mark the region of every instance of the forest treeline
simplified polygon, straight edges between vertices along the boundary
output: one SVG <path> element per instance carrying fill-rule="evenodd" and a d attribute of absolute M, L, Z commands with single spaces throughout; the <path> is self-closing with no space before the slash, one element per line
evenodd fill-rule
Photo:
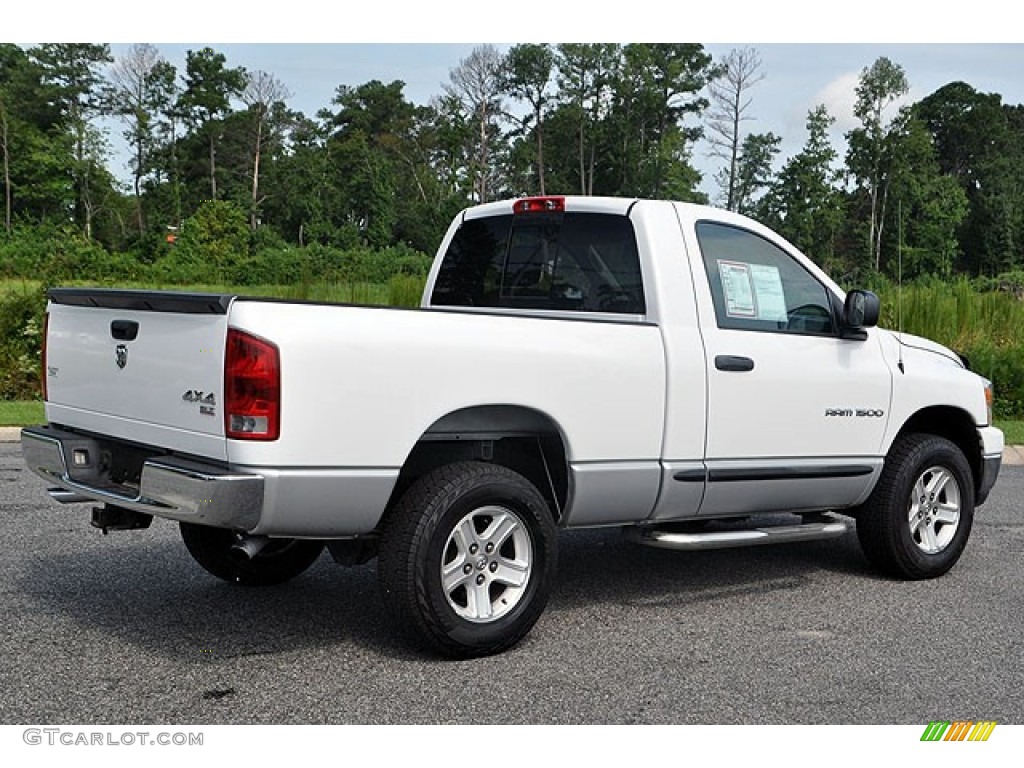
<path fill-rule="evenodd" d="M 214 48 L 189 50 L 181 72 L 151 44 L 132 45 L 116 58 L 107 44 L 0 45 L 0 152 L 3 217 L 0 245 L 5 273 L 41 270 L 57 242 L 73 272 L 86 249 L 89 263 L 108 261 L 120 275 L 167 261 L 161 274 L 184 276 L 206 258 L 186 245 L 189 226 L 201 215 L 207 243 L 222 225 L 245 251 L 231 256 L 244 276 L 246 260 L 268 251 L 314 246 L 338 251 L 393 248 L 431 254 L 454 213 L 468 204 L 526 194 L 623 195 L 710 202 L 749 214 L 773 227 L 845 282 L 895 273 L 899 259 L 905 276 L 998 275 L 1024 267 L 1024 107 L 953 81 L 918 102 L 897 108 L 910 89 L 903 67 L 883 57 L 865 64 L 855 92 L 856 128 L 848 132 L 843 155 L 828 140 L 834 117 L 821 105 L 808 112 L 802 150 L 782 159 L 779 135 L 744 132 L 757 110 L 757 83 L 765 77 L 756 48 L 735 49 L 716 62 L 699 44 L 518 44 L 505 51 L 483 44 L 453 66 L 429 104 L 411 103 L 401 81 L 338 85 L 331 103 L 310 116 L 290 108 L 291 90 L 272 73 L 236 67 Z M 713 200 L 707 200 L 692 160 L 699 139 L 706 139 L 720 163 Z M 130 154 L 130 180 L 121 182 L 110 168 L 113 150 L 100 122 L 115 120 Z"/>

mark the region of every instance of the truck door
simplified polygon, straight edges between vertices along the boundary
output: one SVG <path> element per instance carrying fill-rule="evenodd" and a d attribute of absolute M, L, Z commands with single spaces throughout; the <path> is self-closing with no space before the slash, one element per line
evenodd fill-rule
<path fill-rule="evenodd" d="M 892 381 L 874 328 L 861 340 L 840 337 L 840 300 L 813 267 L 766 234 L 716 221 L 699 221 L 686 235 L 706 356 L 708 410 L 705 449 L 706 487 L 700 515 L 843 507 L 861 501 L 882 466 L 881 448 L 888 415 Z"/>

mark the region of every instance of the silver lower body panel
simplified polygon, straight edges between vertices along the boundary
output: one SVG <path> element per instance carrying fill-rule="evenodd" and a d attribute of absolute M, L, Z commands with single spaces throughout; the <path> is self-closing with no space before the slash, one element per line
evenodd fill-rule
<path fill-rule="evenodd" d="M 33 427 L 22 430 L 22 449 L 28 467 L 45 480 L 58 486 L 50 494 L 55 500 L 65 503 L 93 501 L 169 519 L 248 531 L 258 525 L 263 507 L 264 481 L 261 476 L 234 472 L 214 465 L 172 456 L 162 456 L 144 461 L 138 488 L 101 482 L 88 471 L 76 472 L 74 455 L 76 451 L 91 462 L 102 450 L 98 440 L 50 427 Z"/>

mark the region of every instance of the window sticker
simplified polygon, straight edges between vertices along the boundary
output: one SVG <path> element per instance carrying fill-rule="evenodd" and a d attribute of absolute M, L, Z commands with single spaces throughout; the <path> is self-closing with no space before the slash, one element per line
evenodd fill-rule
<path fill-rule="evenodd" d="M 727 317 L 748 318 L 757 318 L 757 309 L 755 301 L 754 287 L 751 278 L 750 265 L 744 263 L 721 260 L 717 260 L 722 286 L 726 313 Z"/>
<path fill-rule="evenodd" d="M 749 264 L 754 291 L 757 310 L 757 319 L 785 323 L 788 319 L 785 297 L 779 270 L 777 266 L 769 265 Z"/>

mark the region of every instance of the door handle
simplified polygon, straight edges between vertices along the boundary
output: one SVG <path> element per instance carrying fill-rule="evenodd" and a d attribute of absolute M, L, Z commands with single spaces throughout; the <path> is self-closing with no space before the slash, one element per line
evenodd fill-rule
<path fill-rule="evenodd" d="M 725 371 L 748 372 L 754 370 L 754 361 L 750 358 L 741 356 L 725 355 L 719 355 L 715 357 L 715 368 L 721 371 Z"/>
<path fill-rule="evenodd" d="M 125 320 L 112 320 L 110 327 L 111 336 L 116 340 L 125 341 L 134 341 L 137 337 L 139 329 L 139 323 L 135 321 Z"/>

